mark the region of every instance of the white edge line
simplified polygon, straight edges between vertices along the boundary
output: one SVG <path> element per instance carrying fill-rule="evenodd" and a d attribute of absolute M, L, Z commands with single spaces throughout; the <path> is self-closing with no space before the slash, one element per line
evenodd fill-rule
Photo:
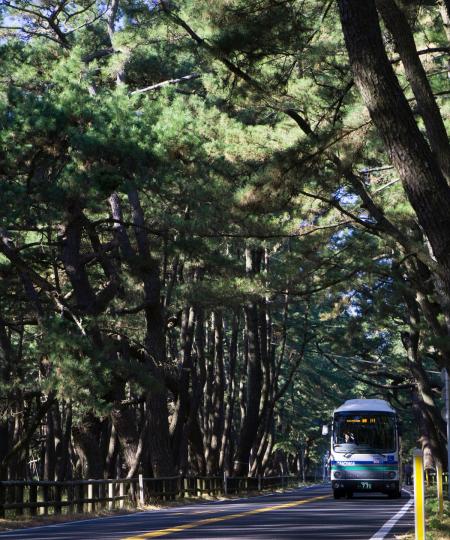
<path fill-rule="evenodd" d="M 48 528 L 53 528 L 99 521 L 107 521 L 122 518 L 127 518 L 148 513 L 159 512 L 160 510 L 155 510 L 144 510 L 131 513 L 120 514 L 113 516 L 105 516 L 101 517 L 75 520 L 65 522 L 46 525 L 41 525 L 30 527 L 19 528 L 7 531 L 1 531 L 0 536 L 5 538 L 10 537 L 15 534 L 25 534 L 29 531 L 36 530 L 44 530 Z M 189 508 L 193 506 L 206 506 L 223 504 L 229 501 L 233 501 L 246 500 L 255 498 L 272 496 L 277 494 L 275 491 L 267 494 L 259 495 L 255 497 L 243 497 L 221 501 L 200 502 L 200 503 L 192 505 L 188 505 Z M 294 490 L 310 489 L 316 487 L 322 486 L 322 483 L 310 486 L 305 486 L 294 488 Z M 162 510 L 179 511 L 184 507 L 163 508 Z"/>
<path fill-rule="evenodd" d="M 389 533 L 397 523 L 406 513 L 412 505 L 415 499 L 410 498 L 406 504 L 391 518 L 369 539 L 372 540 L 383 540 Z"/>

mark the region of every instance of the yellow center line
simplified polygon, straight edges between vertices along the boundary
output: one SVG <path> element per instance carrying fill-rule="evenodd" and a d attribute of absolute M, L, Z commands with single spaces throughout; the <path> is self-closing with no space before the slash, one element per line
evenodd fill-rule
<path fill-rule="evenodd" d="M 163 529 L 140 534 L 122 539 L 123 540 L 142 540 L 148 538 L 155 538 L 169 535 L 175 533 L 194 528 L 215 523 L 267 512 L 290 508 L 302 505 L 307 503 L 321 500 L 331 498 L 328 494 L 307 499 L 304 499 L 272 506 L 259 508 L 243 512 L 199 520 Z"/>

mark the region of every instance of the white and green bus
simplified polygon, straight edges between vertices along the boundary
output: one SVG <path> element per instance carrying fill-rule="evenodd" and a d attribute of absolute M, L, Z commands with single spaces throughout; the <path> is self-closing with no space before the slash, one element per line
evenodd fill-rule
<path fill-rule="evenodd" d="M 345 496 L 349 498 L 356 492 L 382 492 L 393 498 L 401 497 L 401 472 L 399 452 L 399 424 L 396 412 L 386 401 L 378 399 L 353 399 L 347 401 L 334 411 L 331 435 L 331 452 L 330 457 L 332 490 L 336 499 Z"/>

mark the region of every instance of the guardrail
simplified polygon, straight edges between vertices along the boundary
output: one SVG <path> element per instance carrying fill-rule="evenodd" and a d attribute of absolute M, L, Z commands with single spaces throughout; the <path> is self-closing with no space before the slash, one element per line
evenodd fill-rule
<path fill-rule="evenodd" d="M 425 473 L 425 484 L 427 487 L 431 486 L 435 486 L 437 482 L 436 476 L 436 472 L 432 470 L 426 470 Z M 443 479 L 443 482 L 444 486 L 448 486 L 448 473 L 443 473 L 442 475 Z"/>
<path fill-rule="evenodd" d="M 30 516 L 67 513 L 89 513 L 104 509 L 111 510 L 128 506 L 142 506 L 151 501 L 172 501 L 180 498 L 225 495 L 235 495 L 263 490 L 289 487 L 298 483 L 298 478 L 293 476 L 249 477 L 203 477 L 177 476 L 161 478 L 146 478 L 141 475 L 136 478 L 124 479 L 78 480 L 58 482 L 54 481 L 26 481 L 13 480 L 0 482 L 0 519 L 7 515 L 20 516 L 27 512 Z"/>

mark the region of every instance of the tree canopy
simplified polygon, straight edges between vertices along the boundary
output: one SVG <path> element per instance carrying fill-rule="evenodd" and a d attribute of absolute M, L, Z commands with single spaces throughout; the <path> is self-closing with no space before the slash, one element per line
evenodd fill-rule
<path fill-rule="evenodd" d="M 343 400 L 354 397 L 381 397 L 390 401 L 404 419 L 404 455 L 418 442 L 427 451 L 428 463 L 447 463 L 439 371 L 450 366 L 450 236 L 449 67 L 450 13 L 448 1 L 400 0 L 154 0 L 4 0 L 0 8 L 0 470 L 1 478 L 39 477 L 49 479 L 114 476 L 190 474 L 265 474 L 281 470 L 308 476 L 328 448 L 319 428 Z"/>

